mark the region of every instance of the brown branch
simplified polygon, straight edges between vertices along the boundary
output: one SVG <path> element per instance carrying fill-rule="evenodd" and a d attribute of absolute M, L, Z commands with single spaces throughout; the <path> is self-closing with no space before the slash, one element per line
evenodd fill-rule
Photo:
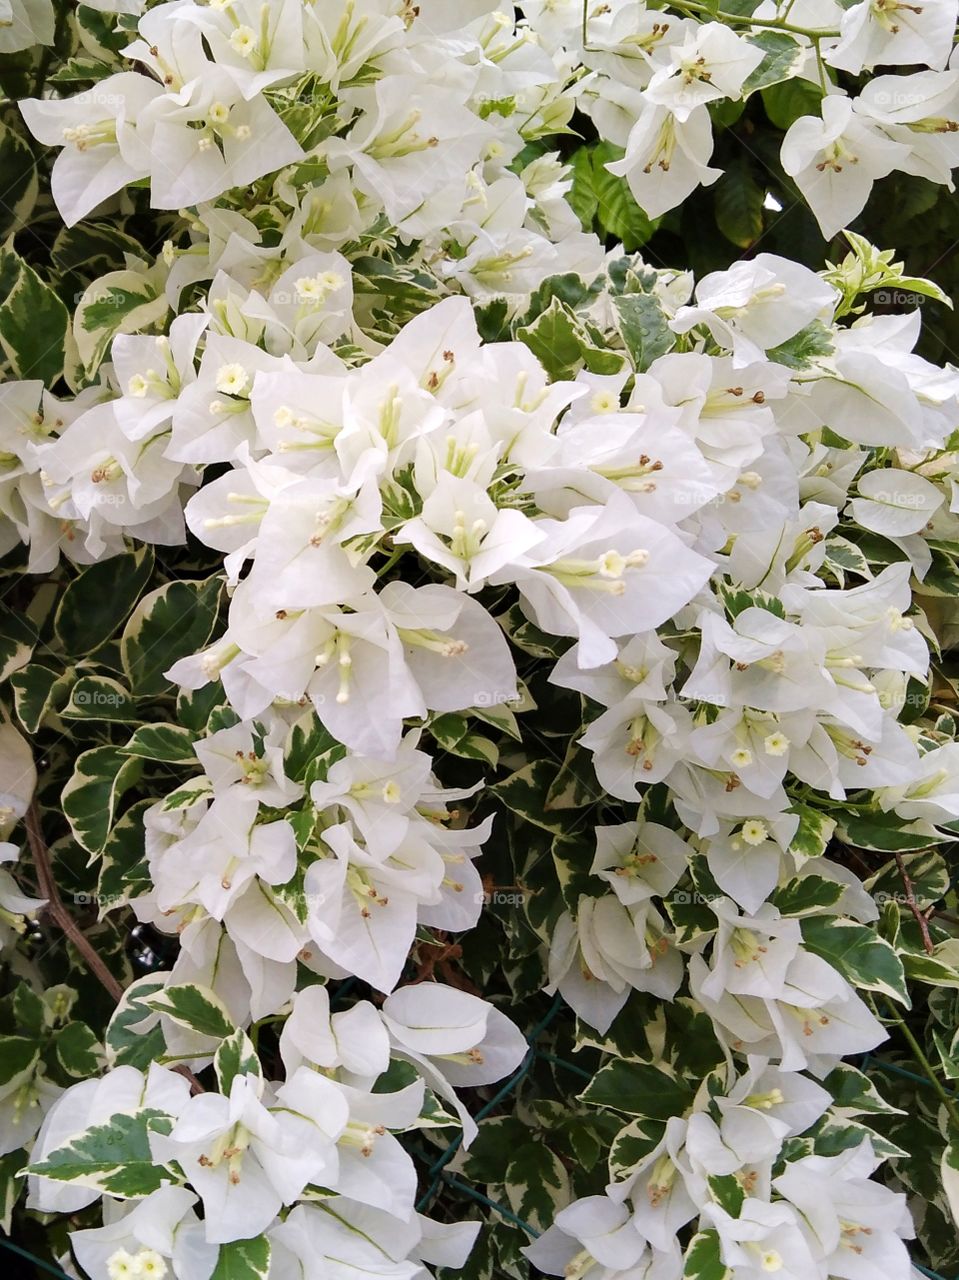
<path fill-rule="evenodd" d="M 32 801 L 24 818 L 30 852 L 36 869 L 39 891 L 47 902 L 41 913 L 49 918 L 74 945 L 85 965 L 118 1004 L 123 1000 L 124 988 L 96 951 L 62 900 L 53 873 L 49 851 L 42 833 L 36 802 Z M 190 1081 L 192 1094 L 204 1092 L 203 1086 L 191 1070 L 183 1065 L 172 1068 Z"/>
<path fill-rule="evenodd" d="M 926 953 L 932 955 L 935 949 L 930 935 L 927 918 L 921 911 L 915 898 L 913 884 L 909 876 L 901 852 L 895 851 L 894 856 L 904 887 L 906 895 L 906 902 L 918 924 Z"/>
<path fill-rule="evenodd" d="M 97 953 L 63 902 L 54 878 L 49 853 L 41 831 L 39 817 L 35 802 L 31 802 L 24 819 L 30 850 L 37 873 L 39 890 L 47 903 L 42 913 L 50 918 L 72 943 L 81 956 L 85 964 L 118 1004 L 123 998 L 124 988 Z"/>

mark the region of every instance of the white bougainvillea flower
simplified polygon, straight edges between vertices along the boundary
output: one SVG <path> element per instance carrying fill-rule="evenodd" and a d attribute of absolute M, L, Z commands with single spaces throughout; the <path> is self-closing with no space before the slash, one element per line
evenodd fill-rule
<path fill-rule="evenodd" d="M 671 111 L 678 123 L 685 123 L 696 108 L 721 98 L 735 99 L 740 96 L 744 82 L 763 59 L 762 50 L 720 23 L 711 22 L 688 31 L 682 43 L 673 44 L 668 48 L 669 63 L 657 67 L 644 91 L 644 96 L 648 101 Z"/>
<path fill-rule="evenodd" d="M 669 325 L 676 333 L 684 333 L 698 325 L 704 325 L 718 344 L 733 352 L 733 368 L 740 368 L 761 360 L 770 349 L 780 346 L 817 318 L 828 319 L 836 300 L 835 290 L 806 268 L 776 255 L 762 253 L 748 261 L 737 262 L 727 271 L 711 273 L 700 280 L 695 289 L 695 305 L 679 308 Z"/>
<path fill-rule="evenodd" d="M 882 1276 L 907 1276 L 912 1268 L 904 1239 L 914 1235 L 911 1217 L 901 1196 L 870 1178 L 879 1164 L 868 1136 L 858 1145 L 832 1157 L 809 1155 L 789 1163 L 784 1173 L 773 1180 L 774 1189 L 797 1211 L 806 1227 L 820 1263 L 830 1274 L 856 1280 L 875 1268 Z"/>
<path fill-rule="evenodd" d="M 176 1161 L 189 1178 L 203 1204 L 206 1239 L 214 1244 L 258 1234 L 271 1224 L 282 1206 L 294 1202 L 309 1182 L 336 1181 L 337 1161 L 335 1142 L 348 1121 L 348 1105 L 336 1085 L 308 1068 L 302 1068 L 275 1091 L 275 1100 L 264 1094 L 262 1082 L 250 1075 L 235 1076 L 228 1097 L 207 1092 L 191 1097 L 168 1135 L 153 1133 L 150 1137 L 152 1156 L 160 1162 Z"/>
<path fill-rule="evenodd" d="M 816 1261 L 802 1228 L 802 1221 L 793 1209 L 781 1202 L 773 1204 L 747 1197 L 738 1216 L 734 1218 L 717 1204 L 708 1204 L 703 1212 L 706 1218 L 719 1234 L 721 1256 L 724 1263 L 749 1280 L 771 1273 L 778 1274 L 784 1280 L 799 1280 L 817 1273 Z"/>
<path fill-rule="evenodd" d="M 875 181 L 891 172 L 907 159 L 910 150 L 901 143 L 892 141 L 867 119 L 853 113 L 852 100 L 829 94 L 821 102 L 822 119 L 806 116 L 795 121 L 788 130 L 782 144 L 781 159 L 785 172 L 793 178 L 816 217 L 825 238 L 829 239 L 855 218 L 865 205 Z"/>
<path fill-rule="evenodd" d="M 280 1040 L 280 1050 L 287 1073 L 291 1076 L 303 1063 L 347 1073 L 353 1083 L 363 1080 L 373 1081 L 388 1068 L 390 1053 L 389 1038 L 378 1011 L 367 1001 L 360 1001 L 346 1009 L 331 1013 L 329 993 L 324 985 L 312 985 L 299 992 L 294 999 L 292 1012 L 283 1025 Z"/>
<path fill-rule="evenodd" d="M 538 1269 L 552 1275 L 574 1277 L 578 1280 L 609 1280 L 613 1276 L 630 1274 L 648 1248 L 647 1242 L 636 1226 L 627 1206 L 597 1194 L 576 1201 L 559 1211 L 548 1231 L 521 1251 Z"/>
<path fill-rule="evenodd" d="M 631 906 L 654 896 L 663 897 L 674 887 L 686 869 L 691 851 L 685 841 L 668 828 L 653 822 L 643 821 L 606 827 L 597 827 L 595 831 L 597 851 L 590 871 L 608 882 L 624 906 Z"/>
<path fill-rule="evenodd" d="M 524 607 L 541 628 L 555 635 L 570 635 L 579 637 L 579 660 L 584 667 L 596 666 L 616 658 L 615 638 L 655 628 L 689 602 L 710 577 L 711 562 L 687 548 L 676 533 L 637 512 L 625 494 L 615 493 L 603 508 L 578 507 L 563 521 L 546 520 L 535 522 L 543 542 L 524 554 L 517 555 L 490 577 L 493 584 L 516 582 Z"/>
<path fill-rule="evenodd" d="M 705 106 L 695 106 L 682 122 L 666 107 L 647 104 L 626 139 L 626 157 L 606 166 L 611 173 L 626 178 L 633 196 L 649 217 L 658 217 L 681 203 L 698 187 L 710 185 L 720 177 L 722 170 L 708 167 L 713 149 L 712 124 Z"/>
<path fill-rule="evenodd" d="M 217 1246 L 207 1241 L 202 1223 L 192 1207 L 198 1202 L 195 1194 L 184 1187 L 167 1185 L 140 1201 L 104 1202 L 104 1226 L 70 1232 L 71 1246 L 80 1265 L 90 1276 L 141 1276 L 145 1280 L 163 1280 L 165 1275 L 172 1274 L 179 1280 L 208 1280 L 216 1265 L 219 1251 Z"/>
<path fill-rule="evenodd" d="M 72 99 L 23 99 L 19 105 L 26 123 L 37 140 L 47 146 L 63 147 L 53 166 L 52 189 L 57 208 L 67 226 L 72 226 L 113 194 L 150 173 L 149 161 L 142 138 L 137 135 L 137 124 L 147 106 L 163 96 L 163 87 L 148 77 L 134 72 L 124 72 L 105 78 Z"/>
<path fill-rule="evenodd" d="M 580 897 L 575 917 L 563 912 L 552 934 L 548 963 L 549 993 L 558 991 L 583 1020 L 604 1034 L 626 1003 L 631 990 L 649 991 L 663 999 L 672 999 L 682 980 L 683 965 L 678 953 L 668 944 L 662 919 L 647 900 L 627 909 L 612 893 L 600 898 Z"/>
<path fill-rule="evenodd" d="M 399 988 L 383 1004 L 382 1015 L 395 1054 L 413 1063 L 431 1089 L 452 1105 L 463 1127 L 464 1145 L 468 1145 L 479 1131 L 454 1089 L 495 1082 L 519 1067 L 529 1048 L 518 1027 L 488 1002 L 441 983 L 429 982 Z"/>
<path fill-rule="evenodd" d="M 174 209 L 212 199 L 233 187 L 245 187 L 259 178 L 301 158 L 304 151 L 262 95 L 246 101 L 229 72 L 209 63 L 202 75 L 171 92 L 154 97 L 138 114 L 137 138 L 149 162 L 152 206 L 161 209 Z"/>
<path fill-rule="evenodd" d="M 900 0 L 861 0 L 843 11 L 840 23 L 840 39 L 825 53 L 825 60 L 830 66 L 855 74 L 878 65 L 924 65 L 941 72 L 951 55 L 959 5 L 953 0 L 924 0 L 920 6 L 904 3 Z"/>

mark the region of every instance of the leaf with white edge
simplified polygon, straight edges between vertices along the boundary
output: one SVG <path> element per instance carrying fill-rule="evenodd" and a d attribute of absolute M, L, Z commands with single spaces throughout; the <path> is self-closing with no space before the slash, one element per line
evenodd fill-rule
<path fill-rule="evenodd" d="M 749 43 L 759 48 L 764 55 L 762 60 L 746 79 L 742 87 L 742 93 L 744 97 L 758 89 L 762 89 L 789 79 L 796 73 L 802 63 L 805 47 L 793 36 L 785 32 L 765 31 L 747 37 Z"/>
<path fill-rule="evenodd" d="M 509 1205 L 515 1214 L 535 1229 L 543 1231 L 550 1225 L 557 1211 L 565 1206 L 571 1198 L 569 1175 L 559 1158 L 541 1141 L 523 1143 L 512 1155 L 507 1166 L 504 1188 Z"/>
<path fill-rule="evenodd" d="M 4 681 L 29 663 L 39 639 L 37 632 L 27 618 L 0 604 L 0 682 Z"/>
<path fill-rule="evenodd" d="M 890 944 L 877 936 L 874 930 L 844 918 L 819 916 L 804 918 L 801 927 L 805 946 L 833 966 L 856 987 L 885 994 L 909 1007 L 909 998 L 902 961 Z"/>
<path fill-rule="evenodd" d="M 42 280 L 34 269 L 17 255 L 8 241 L 0 251 L 0 344 L 17 377 L 24 379 L 39 378 L 49 387 L 58 381 L 63 372 L 69 320 L 67 308 L 56 292 Z"/>
<path fill-rule="evenodd" d="M 582 1102 L 652 1119 L 665 1120 L 674 1115 L 681 1115 L 692 1102 L 693 1090 L 688 1080 L 674 1078 L 658 1067 L 644 1063 L 621 1061 L 612 1061 L 600 1069 L 579 1097 Z"/>
<path fill-rule="evenodd" d="M 608 1163 L 609 1177 L 612 1182 L 625 1180 L 639 1162 L 651 1153 L 662 1139 L 664 1128 L 663 1122 L 642 1117 L 634 1120 L 619 1130 L 611 1145 Z"/>
<path fill-rule="evenodd" d="M 906 976 L 911 980 L 922 982 L 936 987 L 959 988 L 959 939 L 951 938 L 935 945 L 933 953 L 902 951 L 900 953 Z"/>
<path fill-rule="evenodd" d="M 133 697 L 129 690 L 112 678 L 101 676 L 83 676 L 74 684 L 67 702 L 60 713 L 64 719 L 95 720 L 109 722 L 136 722 L 139 718 Z"/>
<path fill-rule="evenodd" d="M 907 822 L 892 813 L 873 812 L 866 815 L 840 814 L 837 832 L 839 839 L 857 848 L 885 852 L 913 852 L 927 848 L 931 844 L 948 842 L 953 838 L 938 832 L 927 824 L 916 822 Z"/>
<path fill-rule="evenodd" d="M 54 1037 L 53 1043 L 58 1063 L 68 1075 L 78 1078 L 88 1078 L 97 1074 L 100 1068 L 99 1042 L 90 1028 L 84 1023 L 72 1020 L 59 1030 Z"/>
<path fill-rule="evenodd" d="M 126 269 L 109 273 L 90 283 L 76 306 L 73 321 L 73 333 L 79 357 L 88 378 L 92 377 L 103 359 L 109 345 L 117 334 L 142 332 L 163 321 L 170 307 L 163 289 L 162 274 L 155 268 L 139 271 Z"/>
<path fill-rule="evenodd" d="M 132 611 L 150 579 L 155 563 L 153 549 L 147 545 L 89 566 L 67 585 L 60 598 L 54 621 L 54 633 L 69 655 L 87 657 L 110 639 Z"/>
<path fill-rule="evenodd" d="M 654 361 L 671 350 L 676 341 L 676 336 L 669 328 L 667 318 L 660 301 L 655 295 L 643 293 L 631 293 L 613 297 L 611 301 L 616 315 L 619 332 L 637 372 L 645 372 Z"/>
<path fill-rule="evenodd" d="M 125 905 L 131 897 L 136 895 L 141 885 L 147 890 L 150 886 L 145 850 L 144 816 L 153 801 L 144 799 L 134 803 L 113 826 L 100 855 L 97 888 L 98 919 L 103 919 L 109 912 Z"/>
<path fill-rule="evenodd" d="M 901 855 L 902 864 L 909 879 L 916 904 L 923 910 L 944 898 L 949 890 L 950 878 L 948 866 L 943 855 L 933 850 L 926 850 L 918 853 Z M 879 904 L 889 899 L 904 904 L 906 897 L 900 870 L 895 861 L 890 861 L 875 875 L 863 882 L 863 886 Z"/>
<path fill-rule="evenodd" d="M 165 1043 L 159 1023 L 159 1015 L 146 1004 L 147 998 L 164 990 L 167 974 L 148 974 L 136 980 L 126 989 L 109 1022 L 105 1035 L 105 1052 L 110 1067 L 128 1065 L 144 1070 L 164 1053 Z"/>
<path fill-rule="evenodd" d="M 943 1186 L 954 1222 L 959 1226 L 959 1141 L 953 1140 L 948 1143 L 943 1151 L 940 1166 L 940 1170 Z"/>
<path fill-rule="evenodd" d="M 72 685 L 72 667 L 62 672 L 37 663 L 30 663 L 12 674 L 9 681 L 13 693 L 15 710 L 26 731 L 30 734 L 36 734 L 44 720 L 56 711 L 57 706 L 65 700 Z"/>
<path fill-rule="evenodd" d="M 196 764 L 194 749 L 195 735 L 190 730 L 177 725 L 155 724 L 140 726 L 122 749 L 124 754 L 141 758 L 173 764 Z"/>
<path fill-rule="evenodd" d="M 144 1003 L 173 1021 L 202 1035 L 222 1039 L 230 1037 L 236 1028 L 226 1008 L 213 991 L 197 984 L 185 983 L 166 987 L 162 992 L 146 997 Z"/>
<path fill-rule="evenodd" d="M 729 1280 L 734 1273 L 723 1263 L 720 1250 L 720 1238 L 718 1232 L 712 1229 L 695 1234 L 685 1253 L 683 1277 L 687 1280 Z"/>
<path fill-rule="evenodd" d="M 453 713 L 448 713 L 436 717 L 429 723 L 429 731 L 442 749 L 457 757 L 481 760 L 492 768 L 497 766 L 499 755 L 498 748 L 490 739 L 469 729 L 466 717 Z"/>
<path fill-rule="evenodd" d="M 119 1199 L 139 1198 L 150 1194 L 175 1179 L 168 1170 L 155 1164 L 150 1151 L 149 1132 L 170 1133 L 173 1122 L 169 1116 L 154 1108 L 145 1108 L 133 1114 L 119 1113 L 71 1138 L 68 1142 L 48 1153 L 44 1159 L 27 1166 L 31 1174 L 84 1187 Z"/>
<path fill-rule="evenodd" d="M 711 1197 L 723 1209 L 733 1217 L 738 1217 L 742 1209 L 746 1197 L 744 1187 L 734 1174 L 709 1176 L 707 1180 Z"/>
<path fill-rule="evenodd" d="M 6 1097 L 14 1087 L 32 1075 L 39 1056 L 39 1045 L 36 1039 L 32 1037 L 10 1035 L 0 1037 L 0 1085 Z"/>
<path fill-rule="evenodd" d="M 242 1075 L 254 1075 L 262 1079 L 262 1071 L 260 1062 L 252 1042 L 242 1029 L 237 1029 L 221 1043 L 215 1054 L 214 1065 L 220 1093 L 229 1095 L 234 1079 Z"/>
<path fill-rule="evenodd" d="M 266 1236 L 262 1235 L 254 1238 L 232 1241 L 220 1246 L 217 1262 L 209 1280 L 265 1280 L 270 1270 L 271 1246 Z"/>
<path fill-rule="evenodd" d="M 38 190 L 37 166 L 32 149 L 23 137 L 5 123 L 0 122 L 0 171 L 3 175 L 3 198 L 0 204 L 0 239 L 4 238 L 12 231 L 24 226 L 37 198 Z"/>
<path fill-rule="evenodd" d="M 62 807 L 78 843 L 92 855 L 102 851 L 113 823 L 117 805 L 124 792 L 138 780 L 142 767 L 140 762 L 124 755 L 118 747 L 102 746 L 83 752 L 77 759 L 73 773 L 62 792 Z"/>
<path fill-rule="evenodd" d="M 892 1105 L 881 1095 L 867 1075 L 848 1063 L 839 1063 L 826 1078 L 823 1083 L 834 1098 L 834 1108 L 840 1115 L 849 1117 L 864 1114 L 907 1114 L 903 1110 Z"/>
<path fill-rule="evenodd" d="M 813 913 L 819 913 L 835 905 L 843 895 L 845 886 L 833 880 L 829 880 L 817 875 L 806 875 L 801 877 L 795 877 L 777 887 L 771 896 L 772 904 L 785 916 L 802 916 Z"/>
<path fill-rule="evenodd" d="M 178 581 L 167 584 L 151 592 L 140 601 L 126 625 L 121 638 L 121 658 L 132 689 L 137 696 L 158 695 L 172 691 L 164 673 L 177 661 L 202 649 L 208 642 L 215 626 L 223 580 L 216 575 L 203 581 L 197 582 Z"/>
<path fill-rule="evenodd" d="M 837 536 L 833 536 L 826 539 L 826 554 L 824 563 L 833 572 L 842 587 L 845 582 L 845 574 L 850 573 L 869 581 L 873 576 L 869 564 L 859 547 L 847 539 Z"/>
<path fill-rule="evenodd" d="M 22 1171 L 28 1157 L 24 1149 L 20 1149 L 0 1156 L 0 1231 L 9 1236 L 11 1232 L 13 1211 L 25 1186 L 25 1176 Z"/>

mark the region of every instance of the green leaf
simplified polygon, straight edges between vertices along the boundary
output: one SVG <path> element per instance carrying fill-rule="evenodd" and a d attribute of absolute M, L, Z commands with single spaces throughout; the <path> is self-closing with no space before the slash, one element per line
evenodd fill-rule
<path fill-rule="evenodd" d="M 683 1274 L 686 1280 L 730 1280 L 733 1273 L 722 1261 L 720 1247 L 720 1238 L 718 1232 L 712 1229 L 695 1234 L 685 1253 Z"/>
<path fill-rule="evenodd" d="M 947 1144 L 943 1152 L 940 1167 L 940 1172 L 943 1186 L 954 1223 L 959 1227 L 959 1140 L 953 1140 Z"/>
<path fill-rule="evenodd" d="M 69 699 L 60 714 L 66 719 L 95 720 L 109 722 L 136 722 L 139 718 L 134 700 L 129 690 L 112 678 L 97 676 L 83 676 L 72 687 Z"/>
<path fill-rule="evenodd" d="M 27 618 L 15 613 L 4 605 L 0 604 L 0 683 L 22 668 L 29 662 L 39 638 L 31 623 Z"/>
<path fill-rule="evenodd" d="M 507 1167 L 504 1187 L 509 1205 L 515 1214 L 535 1229 L 542 1231 L 548 1228 L 557 1211 L 571 1200 L 569 1177 L 562 1161 L 541 1141 L 525 1143 L 513 1151 Z"/>
<path fill-rule="evenodd" d="M 69 689 L 72 679 L 69 671 L 65 674 L 37 663 L 30 663 L 11 675 L 9 681 L 14 697 L 15 710 L 25 730 L 30 734 L 36 734 L 42 723 L 55 707 L 60 698 Z"/>
<path fill-rule="evenodd" d="M 500 752 L 493 741 L 469 729 L 468 722 L 464 716 L 454 713 L 448 713 L 436 717 L 429 722 L 429 730 L 439 746 L 445 751 L 458 757 L 481 760 L 492 768 L 496 768 Z"/>
<path fill-rule="evenodd" d="M 814 320 L 792 337 L 778 346 L 767 350 L 765 358 L 795 370 L 808 370 L 819 360 L 832 354 L 834 347 L 832 335 L 829 329 L 819 320 Z"/>
<path fill-rule="evenodd" d="M 900 952 L 906 975 L 909 979 L 944 988 L 959 988 L 959 939 L 950 938 L 936 945 L 931 955 L 924 952 Z"/>
<path fill-rule="evenodd" d="M 523 819 L 556 834 L 569 834 L 569 816 L 565 811 L 546 811 L 545 803 L 551 785 L 556 775 L 555 763 L 540 759 L 517 771 L 490 789 L 504 805 Z"/>
<path fill-rule="evenodd" d="M 797 120 L 804 116 L 820 117 L 822 93 L 821 87 L 800 77 L 793 77 L 762 88 L 762 99 L 766 113 L 770 121 L 779 128 L 785 131 Z"/>
<path fill-rule="evenodd" d="M 874 930 L 844 918 L 826 917 L 809 917 L 802 921 L 803 940 L 807 948 L 827 961 L 854 985 L 862 989 L 881 992 L 909 1006 L 903 963 L 890 944 L 877 936 Z"/>
<path fill-rule="evenodd" d="M 143 545 L 137 549 L 99 562 L 86 568 L 64 590 L 54 620 L 54 632 L 67 653 L 77 657 L 87 657 L 113 636 L 131 612 L 153 573 L 155 556 L 151 547 Z"/>
<path fill-rule="evenodd" d="M 138 780 L 141 770 L 139 762 L 124 755 L 120 748 L 104 745 L 84 752 L 77 759 L 73 773 L 62 792 L 62 806 L 77 841 L 84 849 L 93 854 L 99 853 L 106 843 L 119 800 L 125 791 Z"/>
<path fill-rule="evenodd" d="M 590 1105 L 607 1107 L 627 1114 L 665 1121 L 675 1115 L 682 1115 L 693 1100 L 693 1092 L 689 1082 L 671 1077 L 666 1072 L 651 1064 L 621 1061 L 614 1061 L 601 1068 L 579 1098 Z"/>
<path fill-rule="evenodd" d="M 0 239 L 5 239 L 9 233 L 25 225 L 36 202 L 38 191 L 37 169 L 33 151 L 23 136 L 4 123 L 0 121 L 0 172 L 3 176 L 3 197 L 0 203 Z"/>
<path fill-rule="evenodd" d="M 25 1176 L 22 1171 L 28 1158 L 23 1148 L 0 1156 L 0 1231 L 9 1236 L 11 1233 L 13 1212 L 25 1185 Z"/>
<path fill-rule="evenodd" d="M 133 1114 L 116 1113 L 107 1122 L 91 1127 L 47 1155 L 45 1159 L 28 1166 L 30 1173 L 63 1182 L 68 1182 L 121 1199 L 138 1198 L 148 1195 L 174 1179 L 164 1167 L 155 1164 L 150 1153 L 149 1136 L 150 1131 L 169 1133 L 173 1120 L 155 1108 L 145 1108 Z"/>
<path fill-rule="evenodd" d="M 791 78 L 800 67 L 806 47 L 793 36 L 785 32 L 765 31 L 747 37 L 748 42 L 760 48 L 764 53 L 763 59 L 747 78 L 742 87 L 743 97 L 759 90 Z"/>
<path fill-rule="evenodd" d="M 39 1046 L 35 1038 L 23 1036 L 1 1036 L 0 1041 L 0 1084 L 6 1098 L 15 1086 L 32 1075 L 39 1056 Z"/>
<path fill-rule="evenodd" d="M 746 1197 L 742 1183 L 734 1175 L 730 1174 L 721 1176 L 714 1175 L 707 1178 L 709 1188 L 712 1198 L 722 1208 L 733 1217 L 738 1217 Z"/>
<path fill-rule="evenodd" d="M 798 814 L 800 822 L 789 848 L 789 852 L 806 859 L 821 856 L 826 850 L 836 828 L 836 820 L 821 811 L 809 806 L 794 801 L 790 810 L 793 814 Z"/>
<path fill-rule="evenodd" d="M 163 291 L 162 279 L 155 269 L 141 271 L 125 269 L 108 273 L 91 283 L 84 291 L 77 305 L 73 320 L 73 333 L 79 357 L 88 378 L 93 376 L 99 366 L 114 336 L 120 333 L 142 332 L 164 320 L 170 306 Z"/>
<path fill-rule="evenodd" d="M 103 919 L 109 912 L 125 905 L 141 881 L 145 881 L 144 888 L 149 888 L 150 884 L 145 855 L 144 814 L 153 802 L 148 798 L 134 803 L 113 826 L 100 855 L 97 889 L 98 918 Z"/>
<path fill-rule="evenodd" d="M 625 1180 L 639 1162 L 648 1156 L 662 1140 L 664 1129 L 664 1122 L 651 1120 L 647 1118 L 637 1118 L 619 1130 L 611 1146 L 608 1164 L 610 1180 L 614 1182 Z"/>
<path fill-rule="evenodd" d="M 78 1078 L 88 1078 L 96 1075 L 100 1069 L 99 1044 L 95 1035 L 87 1025 L 78 1021 L 70 1021 L 55 1036 L 53 1042 L 58 1063 L 68 1075 Z"/>
<path fill-rule="evenodd" d="M 616 295 L 611 300 L 617 317 L 619 331 L 637 372 L 645 372 L 656 359 L 670 351 L 675 344 L 676 336 L 669 328 L 666 316 L 658 299 L 651 294 L 639 293 Z"/>
<path fill-rule="evenodd" d="M 188 983 L 170 986 L 155 994 L 144 998 L 144 1003 L 150 1008 L 164 1015 L 179 1025 L 185 1026 L 201 1035 L 212 1037 L 221 1040 L 232 1036 L 236 1029 L 232 1019 L 226 1008 L 212 990 L 197 984 Z"/>
<path fill-rule="evenodd" d="M 823 1082 L 834 1098 L 836 1110 L 844 1116 L 852 1116 L 862 1114 L 906 1114 L 902 1109 L 894 1107 L 884 1099 L 866 1075 L 848 1063 L 839 1063 Z"/>
<path fill-rule="evenodd" d="M 209 1280 L 266 1280 L 270 1268 L 271 1244 L 265 1235 L 249 1239 L 232 1241 L 220 1246 L 217 1263 Z"/>
<path fill-rule="evenodd" d="M 196 761 L 194 750 L 195 735 L 192 731 L 177 725 L 156 724 L 139 727 L 121 751 L 126 755 L 174 764 L 190 764 Z"/>
<path fill-rule="evenodd" d="M 259 1059 L 251 1040 L 242 1029 L 237 1029 L 221 1043 L 215 1054 L 214 1065 L 220 1092 L 228 1096 L 234 1080 L 237 1076 L 250 1074 L 262 1078 L 262 1071 Z"/>
<path fill-rule="evenodd" d="M 748 248 L 763 234 L 763 205 L 766 189 L 757 181 L 751 161 L 746 153 L 737 153 L 714 188 L 714 206 L 717 225 L 725 237 L 740 248 Z"/>
<path fill-rule="evenodd" d="M 50 387 L 60 379 L 64 369 L 66 340 L 69 326 L 69 314 L 62 300 L 50 286 L 44 283 L 34 269 L 19 257 L 8 242 L 0 252 L 0 343 L 17 377 L 24 379 L 37 378 Z"/>
<path fill-rule="evenodd" d="M 925 849 L 931 844 L 949 841 L 950 837 L 939 834 L 918 823 L 908 822 L 891 813 L 882 813 L 878 811 L 867 815 L 842 814 L 837 832 L 840 839 L 854 847 L 885 852 L 911 852 Z"/>
<path fill-rule="evenodd" d="M 601 233 L 621 243 L 624 249 L 631 253 L 642 247 L 652 237 L 660 222 L 650 219 L 633 197 L 625 178 L 610 173 L 605 166 L 622 158 L 624 150 L 606 142 L 601 142 L 592 149 L 592 183 L 597 205 L 596 216 Z"/>
<path fill-rule="evenodd" d="M 215 626 L 223 579 L 215 575 L 201 582 L 176 581 L 151 592 L 140 601 L 126 625 L 121 640 L 121 658 L 133 691 L 138 696 L 157 695 L 169 692 L 172 687 L 163 674 L 180 658 L 193 654 L 205 646 Z"/>
<path fill-rule="evenodd" d="M 845 573 L 851 573 L 868 581 L 873 576 L 865 556 L 855 544 L 844 538 L 837 536 L 832 536 L 826 539 L 825 565 L 834 573 L 841 587 L 845 586 Z M 772 353 L 767 353 L 773 358 Z"/>
<path fill-rule="evenodd" d="M 133 982 L 125 991 L 110 1020 L 105 1033 L 105 1050 L 108 1063 L 112 1067 L 128 1065 L 144 1071 L 165 1052 L 165 1044 L 157 1015 L 146 1002 L 149 997 L 162 991 L 166 980 L 166 974 L 147 974 Z"/>
<path fill-rule="evenodd" d="M 843 895 L 844 886 L 837 882 L 815 875 L 791 878 L 786 884 L 779 886 L 771 896 L 772 904 L 785 916 L 802 916 L 812 912 L 817 912 L 835 905 Z"/>

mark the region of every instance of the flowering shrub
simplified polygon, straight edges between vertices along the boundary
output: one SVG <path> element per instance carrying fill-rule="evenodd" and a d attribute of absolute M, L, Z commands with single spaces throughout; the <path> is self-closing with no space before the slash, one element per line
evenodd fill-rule
<path fill-rule="evenodd" d="M 85 1280 L 284 1280 L 562 1275 L 572 1280 L 899 1280 L 959 1264 L 959 944 L 949 852 L 958 830 L 959 371 L 918 352 L 921 306 L 942 316 L 946 295 L 874 234 L 906 216 L 891 190 L 941 234 L 959 155 L 959 69 L 952 54 L 958 0 L 748 3 L 531 0 L 500 10 L 489 0 L 0 1 L 2 207 L 0 446 L 0 838 L 0 1213 L 16 1247 Z"/>

